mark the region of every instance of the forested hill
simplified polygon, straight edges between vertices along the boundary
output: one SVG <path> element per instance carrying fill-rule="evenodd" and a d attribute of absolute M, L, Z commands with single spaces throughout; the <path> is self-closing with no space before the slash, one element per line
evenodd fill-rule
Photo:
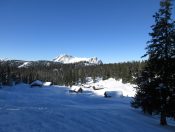
<path fill-rule="evenodd" d="M 83 83 L 86 81 L 85 77 L 91 77 L 95 80 L 96 77 L 101 77 L 104 79 L 110 78 L 111 77 L 117 79 L 122 79 L 124 83 L 129 82 L 130 82 L 134 83 L 134 79 L 138 72 L 144 67 L 145 63 L 145 62 L 136 61 L 119 63 L 111 64 L 89 65 L 86 65 L 86 63 L 66 64 L 62 64 L 57 62 L 49 61 L 32 61 L 28 62 L 17 60 L 9 60 L 7 61 L 0 61 L 0 82 L 4 85 L 8 85 L 14 82 L 18 83 L 19 82 L 31 83 L 32 81 L 37 79 L 39 80 L 46 81 L 50 81 L 54 83 L 52 84 L 65 85 L 71 85 L 79 82 Z"/>

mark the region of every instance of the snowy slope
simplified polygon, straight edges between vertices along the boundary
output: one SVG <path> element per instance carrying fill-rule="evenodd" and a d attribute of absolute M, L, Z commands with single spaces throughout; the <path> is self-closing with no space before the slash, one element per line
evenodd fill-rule
<path fill-rule="evenodd" d="M 173 132 L 175 127 L 171 123 L 171 121 L 169 121 L 170 126 L 166 127 L 160 127 L 159 122 L 157 117 L 152 117 L 143 115 L 139 110 L 136 110 L 130 107 L 130 98 L 105 98 L 98 96 L 91 92 L 85 92 L 81 94 L 72 94 L 68 93 L 68 88 L 56 86 L 39 88 L 30 88 L 30 86 L 25 84 L 21 84 L 13 87 L 5 87 L 0 90 L 0 132 Z"/>
<path fill-rule="evenodd" d="M 84 58 L 74 57 L 70 55 L 61 55 L 52 60 L 55 62 L 58 62 L 66 64 L 74 63 L 83 62 L 87 62 L 91 64 L 102 64 L 102 61 L 100 60 L 97 59 L 99 58 Z"/>
<path fill-rule="evenodd" d="M 31 62 L 25 62 L 21 65 L 17 67 L 20 68 L 26 68 L 30 66 L 31 64 Z"/>

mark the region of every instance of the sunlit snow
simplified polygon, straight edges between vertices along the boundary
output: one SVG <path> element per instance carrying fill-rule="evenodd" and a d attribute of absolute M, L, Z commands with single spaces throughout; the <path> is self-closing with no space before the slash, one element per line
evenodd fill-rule
<path fill-rule="evenodd" d="M 70 88 L 59 86 L 51 86 L 35 87 L 31 88 L 30 85 L 24 84 L 20 84 L 11 87 L 9 86 L 3 86 L 0 90 L 0 132 L 169 132 L 174 131 L 174 126 L 171 124 L 175 121 L 168 120 L 170 125 L 166 127 L 161 127 L 159 124 L 159 117 L 153 116 L 145 116 L 140 110 L 136 110 L 130 107 L 131 98 L 127 97 L 117 97 L 105 98 L 102 96 L 97 96 L 96 92 L 86 90 L 81 93 L 69 93 Z M 102 83 L 99 83 L 106 87 L 109 86 L 108 82 L 116 82 L 112 79 L 107 80 Z M 114 86 L 122 86 L 126 88 L 125 86 L 118 82 L 118 84 L 111 85 L 112 89 L 117 88 Z"/>

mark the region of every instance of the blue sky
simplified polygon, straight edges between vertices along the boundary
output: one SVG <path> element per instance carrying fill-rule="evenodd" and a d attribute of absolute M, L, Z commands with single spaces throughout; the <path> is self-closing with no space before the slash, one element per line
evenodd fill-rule
<path fill-rule="evenodd" d="M 51 60 L 60 54 L 68 54 L 80 57 L 97 57 L 106 63 L 119 62 L 124 61 L 139 60 L 141 56 L 145 53 L 144 49 L 149 38 L 148 33 L 151 31 L 150 27 L 153 23 L 152 15 L 159 9 L 159 0 L 0 0 L 0 45 L 1 49 L 0 54 L 0 58 L 20 59 L 27 60 L 40 60 L 42 59 Z"/>

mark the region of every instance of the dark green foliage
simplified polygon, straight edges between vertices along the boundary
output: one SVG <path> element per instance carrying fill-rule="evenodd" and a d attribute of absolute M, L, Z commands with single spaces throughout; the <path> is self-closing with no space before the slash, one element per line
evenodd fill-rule
<path fill-rule="evenodd" d="M 160 119 L 160 123 L 161 125 L 165 125 L 167 124 L 166 120 L 166 116 L 169 116 L 174 117 L 175 115 L 175 108 L 170 106 L 171 105 L 175 104 L 174 100 L 175 96 L 175 85 L 174 81 L 175 77 L 175 36 L 174 38 L 175 30 L 175 23 L 171 18 L 171 0 L 164 0 L 160 2 L 160 10 L 153 16 L 155 19 L 155 25 L 152 26 L 152 33 L 150 33 L 150 35 L 152 39 L 148 42 L 147 51 L 145 55 L 146 56 L 148 56 L 148 60 L 146 65 L 142 72 L 138 76 L 136 80 L 137 85 L 138 85 L 137 89 L 137 93 L 132 103 L 133 106 L 141 107 L 145 113 L 146 112 L 147 112 L 151 114 L 153 112 L 160 113 L 161 117 Z"/>
<path fill-rule="evenodd" d="M 47 61 L 31 62 L 30 66 L 21 68 L 17 67 L 25 62 L 15 61 L 10 61 L 6 62 L 2 61 L 1 63 L 0 61 L 0 71 L 1 75 L 0 80 L 4 85 L 10 84 L 10 80 L 15 82 L 17 83 L 21 82 L 30 83 L 35 80 L 49 81 L 53 82 L 53 84 L 65 85 L 70 86 L 74 84 L 81 83 L 85 83 L 86 81 L 86 77 L 92 77 L 95 82 L 96 77 L 100 77 L 104 79 L 108 79 L 108 78 L 112 77 L 116 79 L 123 79 L 124 84 L 125 83 L 130 82 L 134 83 L 134 78 L 137 72 L 141 70 L 145 63 L 146 62 L 129 62 L 113 64 L 92 65 L 87 66 L 83 63 L 71 64 L 63 64 L 51 62 Z"/>

